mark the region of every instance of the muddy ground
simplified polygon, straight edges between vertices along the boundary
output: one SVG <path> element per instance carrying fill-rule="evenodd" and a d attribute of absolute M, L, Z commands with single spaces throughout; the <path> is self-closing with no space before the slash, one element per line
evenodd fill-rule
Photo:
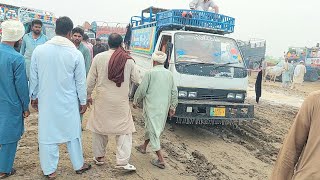
<path fill-rule="evenodd" d="M 248 93 L 248 103 L 255 104 L 255 120 L 251 123 L 236 127 L 232 126 L 206 126 L 202 127 L 182 126 L 176 125 L 173 132 L 168 124 L 162 138 L 162 144 L 166 158 L 167 166 L 166 170 L 157 169 L 150 164 L 150 160 L 156 156 L 149 149 L 147 155 L 142 155 L 133 148 L 131 161 L 137 168 L 136 173 L 128 173 L 119 171 L 113 168 L 115 164 L 115 138 L 110 136 L 107 154 L 107 163 L 103 166 L 93 166 L 92 170 L 82 175 L 76 175 L 72 168 L 65 146 L 61 144 L 60 153 L 60 160 L 58 170 L 58 179 L 123 179 L 168 180 L 181 179 L 185 180 L 192 179 L 218 179 L 222 180 L 226 179 L 235 180 L 241 179 L 246 180 L 251 179 L 262 180 L 267 179 L 270 174 L 278 152 L 284 137 L 293 121 L 294 117 L 304 98 L 307 94 L 320 88 L 320 82 L 310 83 L 306 83 L 297 90 L 292 91 L 281 88 L 280 83 L 264 83 L 263 88 L 263 96 L 260 104 L 256 105 L 254 101 L 254 78 L 251 78 Z M 30 117 L 26 119 L 26 131 L 20 143 L 15 163 L 17 174 L 13 177 L 8 179 L 44 179 L 40 166 L 38 157 L 37 132 L 37 113 L 33 112 Z M 143 121 L 141 115 L 141 110 L 133 110 L 134 118 L 137 131 L 134 135 L 133 145 L 139 145 L 143 140 Z M 89 131 L 83 131 L 83 140 L 84 156 L 86 161 L 92 164 L 91 135 Z M 88 111 L 85 116 L 85 123 L 89 113 Z M 284 100 L 278 99 L 285 96 Z"/>

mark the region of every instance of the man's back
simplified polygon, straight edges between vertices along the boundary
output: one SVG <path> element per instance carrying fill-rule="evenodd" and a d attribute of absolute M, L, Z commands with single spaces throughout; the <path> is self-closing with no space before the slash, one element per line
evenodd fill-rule
<path fill-rule="evenodd" d="M 96 86 L 98 93 L 100 89 L 101 90 L 105 90 L 109 93 L 106 94 L 112 99 L 117 99 L 116 97 L 122 98 L 123 97 L 127 98 L 128 100 L 129 86 L 131 82 L 131 77 L 133 81 L 138 81 L 135 74 L 135 64 L 133 60 L 132 59 L 128 59 L 125 66 L 124 73 L 124 81 L 121 85 L 121 87 L 117 87 L 116 85 L 117 84 L 112 81 L 108 79 L 108 70 L 109 62 L 111 57 L 114 52 L 114 50 L 110 50 L 99 54 L 95 59 L 95 60 L 92 65 L 92 70 L 95 70 L 97 74 Z M 88 83 L 89 81 L 90 80 L 88 76 Z"/>
<path fill-rule="evenodd" d="M 93 55 L 94 57 L 98 54 L 107 50 L 107 48 L 103 45 L 95 45 L 93 48 Z"/>
<path fill-rule="evenodd" d="M 27 80 L 25 68 L 24 60 L 23 56 L 14 50 L 14 48 L 0 42 L 0 72 L 4 74 L 0 76 L 0 140 L 0 144 L 3 144 L 15 142 L 19 139 L 22 134 L 23 130 L 22 112 L 28 109 L 29 101 Z M 16 131 L 12 131 L 13 128 Z"/>
<path fill-rule="evenodd" d="M 76 91 L 75 78 L 75 68 L 79 65 L 82 54 L 74 48 L 68 47 L 63 47 L 56 45 L 50 44 L 46 44 L 38 47 L 34 52 L 34 56 L 33 60 L 35 60 L 37 65 L 38 74 L 39 80 L 39 95 L 45 94 L 44 98 L 51 98 L 47 96 L 53 96 L 58 93 L 69 92 L 66 95 L 76 98 L 77 96 Z"/>
<path fill-rule="evenodd" d="M 153 68 L 150 72 L 146 73 L 147 78 L 149 79 L 149 83 L 148 88 L 146 94 L 146 101 L 152 101 L 152 103 L 148 105 L 149 110 L 150 109 L 154 109 L 155 110 L 161 108 L 158 106 L 161 106 L 168 111 L 171 99 L 171 92 L 173 88 L 174 84 L 172 73 L 168 70 L 163 67 L 163 65 L 158 65 Z"/>
<path fill-rule="evenodd" d="M 301 64 L 299 64 L 295 67 L 294 72 L 294 76 L 300 76 L 305 74 L 306 70 L 305 66 Z"/>
<path fill-rule="evenodd" d="M 126 134 L 131 133 L 135 131 L 135 129 L 131 113 L 129 101 L 129 85 L 131 81 L 136 82 L 138 81 L 137 75 L 135 68 L 135 64 L 132 59 L 128 59 L 125 65 L 124 70 L 124 82 L 122 82 L 120 87 L 117 87 L 116 83 L 108 79 L 108 70 L 109 62 L 111 57 L 115 51 L 111 50 L 99 54 L 95 57 L 87 79 L 88 83 L 88 96 L 90 97 L 95 87 L 96 92 L 95 103 L 88 122 L 87 128 L 92 131 L 97 133 L 106 135 L 109 134 Z"/>
<path fill-rule="evenodd" d="M 7 89 L 14 85 L 14 76 L 12 76 L 14 72 L 14 69 L 19 68 L 17 67 L 21 64 L 24 64 L 24 60 L 22 55 L 15 51 L 14 48 L 11 47 L 2 43 L 0 43 L 0 59 L 1 57 L 0 66 L 0 72 L 5 73 L 7 74 L 4 76 L 0 76 L 0 92 L 5 91 L 6 91 L 6 95 L 8 93 L 14 93 L 10 90 Z"/>
<path fill-rule="evenodd" d="M 319 162 L 320 154 L 320 138 L 319 134 L 320 122 L 320 110 L 319 112 L 320 104 L 320 91 L 317 91 L 310 94 L 305 100 L 298 113 L 294 122 L 288 133 L 281 149 L 279 153 L 277 161 L 274 168 L 273 173 L 270 179 L 275 180 L 283 180 L 287 179 L 298 180 L 316 180 L 320 179 L 320 160 Z"/>
<path fill-rule="evenodd" d="M 53 44 L 54 40 L 43 45 L 38 46 L 34 51 L 32 58 L 30 76 L 31 80 L 30 87 L 30 91 L 32 99 L 39 98 L 39 143 L 62 143 L 79 137 L 81 130 L 80 124 L 79 101 L 84 104 L 86 101 L 86 80 L 84 62 L 82 54 L 74 46 L 70 41 L 64 38 L 65 43 L 66 41 L 70 46 Z"/>

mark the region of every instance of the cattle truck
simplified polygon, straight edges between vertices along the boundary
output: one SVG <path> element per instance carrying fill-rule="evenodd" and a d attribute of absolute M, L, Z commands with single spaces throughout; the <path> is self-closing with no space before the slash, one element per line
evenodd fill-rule
<path fill-rule="evenodd" d="M 242 54 L 235 40 L 224 35 L 234 32 L 235 19 L 231 17 L 211 12 L 192 10 L 174 9 L 170 10 L 152 7 L 142 10 L 141 16 L 133 16 L 131 19 L 131 39 L 130 50 L 131 56 L 135 59 L 141 79 L 146 72 L 152 68 L 151 54 L 155 51 L 160 50 L 165 51 L 168 57 L 164 66 L 171 71 L 178 89 L 178 104 L 174 121 L 179 124 L 216 124 L 237 123 L 243 121 L 251 121 L 254 117 L 254 106 L 250 104 L 245 103 L 248 85 L 248 78 Z M 136 88 L 133 84 L 129 95 L 132 97 Z"/>

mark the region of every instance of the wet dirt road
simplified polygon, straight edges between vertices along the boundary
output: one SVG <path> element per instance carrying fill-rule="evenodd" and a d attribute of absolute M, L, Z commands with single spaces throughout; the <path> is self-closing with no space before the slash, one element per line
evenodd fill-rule
<path fill-rule="evenodd" d="M 255 106 L 255 120 L 251 123 L 236 127 L 230 126 L 207 126 L 199 127 L 176 125 L 173 132 L 169 125 L 165 129 L 162 139 L 162 144 L 166 159 L 167 167 L 165 170 L 157 169 L 150 164 L 150 160 L 156 156 L 149 149 L 147 155 L 142 155 L 133 148 L 131 161 L 137 168 L 137 172 L 133 173 L 128 173 L 119 171 L 113 168 L 115 164 L 115 141 L 114 137 L 110 137 L 107 153 L 107 161 L 105 165 L 99 167 L 94 165 L 92 170 L 82 175 L 76 175 L 72 168 L 65 146 L 61 144 L 60 155 L 60 159 L 58 171 L 58 179 L 138 179 L 153 180 L 157 179 L 162 180 L 181 179 L 185 180 L 192 179 L 228 179 L 233 180 L 244 179 L 242 180 L 253 179 L 260 180 L 267 179 L 270 174 L 278 152 L 284 137 L 291 125 L 299 107 L 308 91 L 298 90 L 293 92 L 284 90 L 277 85 L 268 83 L 264 84 L 264 91 L 267 96 L 263 97 L 261 103 Z M 20 143 L 15 163 L 17 174 L 13 177 L 8 179 L 44 179 L 40 167 L 37 146 L 37 113 L 33 112 L 30 117 L 26 120 L 26 131 Z M 133 145 L 139 145 L 143 140 L 144 133 L 143 128 L 144 124 L 141 115 L 141 110 L 133 110 L 134 119 L 137 131 L 134 135 Z M 87 162 L 93 164 L 92 160 L 91 137 L 90 131 L 83 131 L 83 140 L 84 156 Z M 248 99 L 248 103 L 254 103 L 254 96 L 249 87 Z M 288 99 L 284 101 L 279 101 L 279 93 L 284 94 Z M 89 113 L 88 111 L 85 116 L 85 121 Z M 274 97 L 269 95 L 274 93 Z"/>

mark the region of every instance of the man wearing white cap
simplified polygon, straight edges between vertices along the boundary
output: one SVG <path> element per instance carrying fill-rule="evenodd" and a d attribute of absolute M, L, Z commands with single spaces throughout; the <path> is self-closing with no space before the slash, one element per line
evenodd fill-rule
<path fill-rule="evenodd" d="M 175 113 L 175 109 L 178 103 L 178 92 L 173 79 L 172 73 L 168 70 L 164 68 L 164 64 L 168 56 L 164 52 L 157 51 L 152 55 L 153 65 L 154 65 L 153 69 L 145 74 L 142 81 L 135 94 L 134 98 L 133 107 L 137 109 L 137 104 L 143 101 L 143 117 L 145 121 L 145 140 L 144 144 L 136 147 L 137 150 L 145 155 L 147 146 L 150 142 L 152 150 L 156 152 L 158 159 L 152 160 L 151 163 L 159 168 L 164 169 L 165 165 L 163 156 L 161 152 L 160 139 L 161 134 L 164 129 L 168 114 L 171 118 Z"/>
<path fill-rule="evenodd" d="M 306 68 L 304 64 L 304 61 L 300 61 L 300 62 L 296 67 L 294 71 L 293 79 L 293 83 L 292 84 L 291 89 L 294 89 L 296 84 L 302 84 L 304 80 L 304 77 L 306 73 Z"/>
<path fill-rule="evenodd" d="M 14 49 L 14 45 L 21 40 L 25 32 L 23 24 L 18 21 L 6 21 L 1 24 L 2 28 L 2 41 L 0 44 L 0 71 L 3 75 L 0 76 L 0 179 L 13 175 L 15 172 L 13 165 L 17 147 L 17 144 L 23 134 L 24 126 L 23 118 L 28 117 L 30 113 L 28 108 L 29 102 L 28 86 L 25 65 L 24 57 Z"/>

